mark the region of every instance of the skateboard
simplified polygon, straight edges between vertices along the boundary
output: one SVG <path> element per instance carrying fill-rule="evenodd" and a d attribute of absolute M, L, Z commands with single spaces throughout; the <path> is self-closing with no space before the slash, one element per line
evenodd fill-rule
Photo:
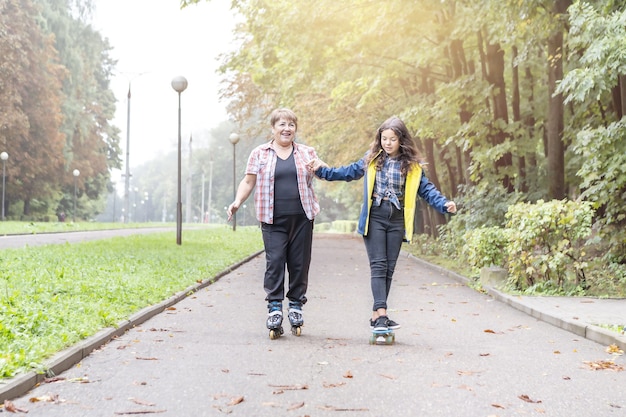
<path fill-rule="evenodd" d="M 386 330 L 373 330 L 369 340 L 369 345 L 393 345 L 395 341 L 395 333 L 390 329 Z"/>

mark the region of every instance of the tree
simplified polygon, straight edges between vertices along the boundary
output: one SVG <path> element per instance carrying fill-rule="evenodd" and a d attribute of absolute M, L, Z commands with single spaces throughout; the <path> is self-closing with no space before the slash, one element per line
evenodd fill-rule
<path fill-rule="evenodd" d="M 4 65 L 0 75 L 2 83 L 8 87 L 3 95 L 2 106 L 8 110 L 1 113 L 3 119 L 0 131 L 0 141 L 12 159 L 7 171 L 10 179 L 7 189 L 7 200 L 18 199 L 23 201 L 23 215 L 30 215 L 33 202 L 45 204 L 46 199 L 56 195 L 63 171 L 63 148 L 64 136 L 59 130 L 62 121 L 61 104 L 61 81 L 65 75 L 63 67 L 59 65 L 51 36 L 43 33 L 37 24 L 37 11 L 31 1 L 1 0 L 0 5 L 0 19 L 7 35 L 0 38 L 0 53 L 2 53 Z"/>

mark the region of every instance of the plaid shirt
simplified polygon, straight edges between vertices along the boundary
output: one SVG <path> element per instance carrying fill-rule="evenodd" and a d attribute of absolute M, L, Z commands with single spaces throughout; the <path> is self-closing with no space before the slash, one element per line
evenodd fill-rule
<path fill-rule="evenodd" d="M 274 177 L 277 158 L 277 154 L 271 146 L 271 141 L 257 147 L 250 153 L 245 173 L 257 176 L 254 200 L 257 219 L 262 223 L 274 224 L 274 204 L 275 198 Z M 307 162 L 317 158 L 315 150 L 311 147 L 293 142 L 293 152 L 297 173 L 298 188 L 302 205 L 308 219 L 312 221 L 320 211 L 320 207 L 312 187 L 312 182 L 314 174 L 307 169 Z"/>
<path fill-rule="evenodd" d="M 382 169 L 376 172 L 374 191 L 374 194 L 378 196 L 374 200 L 375 206 L 380 206 L 381 201 L 385 196 L 399 211 L 403 205 L 400 202 L 403 198 L 404 185 L 405 179 L 401 174 L 401 162 L 397 159 L 386 157 L 385 158 Z"/>

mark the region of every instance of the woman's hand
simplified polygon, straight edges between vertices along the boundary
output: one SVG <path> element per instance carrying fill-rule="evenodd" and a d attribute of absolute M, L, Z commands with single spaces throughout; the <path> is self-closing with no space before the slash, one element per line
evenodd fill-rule
<path fill-rule="evenodd" d="M 235 213 L 238 211 L 240 205 L 241 204 L 236 201 L 235 201 L 228 206 L 227 211 L 227 221 L 230 221 Z"/>
<path fill-rule="evenodd" d="M 329 168 L 329 165 L 325 163 L 325 162 L 318 158 L 312 160 L 307 164 L 310 171 L 313 172 L 317 171 L 320 167 L 324 167 Z"/>
<path fill-rule="evenodd" d="M 454 201 L 448 201 L 444 206 L 444 208 L 445 206 L 448 213 L 452 213 L 452 214 L 456 213 L 457 209 L 456 205 Z"/>

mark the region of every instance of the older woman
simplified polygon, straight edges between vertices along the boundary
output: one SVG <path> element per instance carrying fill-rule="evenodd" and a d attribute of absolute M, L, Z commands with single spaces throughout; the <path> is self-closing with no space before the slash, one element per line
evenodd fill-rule
<path fill-rule="evenodd" d="M 315 170 L 318 177 L 331 181 L 339 180 L 350 181 L 365 177 L 362 208 L 357 230 L 363 237 L 370 264 L 371 286 L 374 301 L 370 326 L 375 330 L 381 332 L 399 328 L 399 324 L 389 318 L 387 314 L 387 301 L 396 264 L 403 241 L 410 241 L 413 234 L 413 224 L 416 202 L 418 195 L 441 213 L 456 213 L 456 204 L 452 201 L 448 201 L 426 177 L 420 165 L 420 154 L 404 122 L 396 117 L 391 117 L 378 128 L 374 140 L 365 156 L 352 164 L 332 169 L 322 161 L 318 160 L 310 162 L 310 168 Z"/>
<path fill-rule="evenodd" d="M 254 198 L 256 214 L 261 226 L 266 256 L 266 267 L 264 279 L 264 287 L 268 304 L 267 328 L 270 329 L 270 338 L 277 338 L 283 333 L 282 324 L 283 317 L 282 304 L 285 297 L 285 265 L 289 273 L 289 286 L 286 296 L 289 300 L 288 316 L 293 334 L 299 336 L 303 324 L 302 307 L 307 301 L 308 274 L 311 259 L 312 241 L 314 219 L 320 210 L 312 185 L 314 174 L 309 168 L 309 162 L 318 158 L 313 148 L 295 142 L 297 127 L 297 117 L 293 111 L 285 108 L 274 110 L 270 117 L 272 132 L 271 140 L 255 148 L 249 156 L 245 176 L 239 185 L 234 202 L 227 208 L 228 221 L 256 187 Z"/>

